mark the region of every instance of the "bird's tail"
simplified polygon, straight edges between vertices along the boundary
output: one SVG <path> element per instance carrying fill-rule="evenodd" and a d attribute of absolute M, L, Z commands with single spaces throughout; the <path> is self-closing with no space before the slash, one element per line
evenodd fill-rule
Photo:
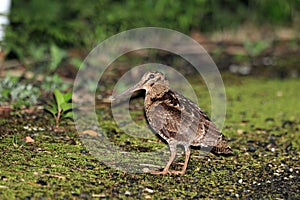
<path fill-rule="evenodd" d="M 214 154 L 228 155 L 232 155 L 233 153 L 233 152 L 230 146 L 229 146 L 227 141 L 223 135 L 222 138 L 218 143 L 217 141 L 217 144 L 212 148 L 211 152 Z"/>

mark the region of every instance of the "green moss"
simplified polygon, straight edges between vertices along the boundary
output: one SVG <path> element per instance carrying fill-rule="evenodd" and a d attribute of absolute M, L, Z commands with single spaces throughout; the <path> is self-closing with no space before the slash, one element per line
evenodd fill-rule
<path fill-rule="evenodd" d="M 0 149 L 2 153 L 0 165 L 0 199 L 22 199 L 26 198 L 37 199 L 91 199 L 95 197 L 118 199 L 134 198 L 143 199 L 147 198 L 156 199 L 163 197 L 167 199 L 179 199 L 206 198 L 215 199 L 250 198 L 255 199 L 270 198 L 295 199 L 299 198 L 299 187 L 296 183 L 299 179 L 299 143 L 300 116 L 299 103 L 300 95 L 298 91 L 300 82 L 295 79 L 282 80 L 232 76 L 225 74 L 224 79 L 227 97 L 227 115 L 223 132 L 228 137 L 236 155 L 229 157 L 221 157 L 210 155 L 203 157 L 199 156 L 199 150 L 193 149 L 187 172 L 184 176 L 168 175 L 162 176 L 140 173 L 126 173 L 106 165 L 95 157 L 91 156 L 82 144 L 74 128 L 70 127 L 65 127 L 68 131 L 60 133 L 48 131 L 48 120 L 41 116 L 36 119 L 24 118 L 0 120 L 0 128 L 1 136 Z M 131 132 L 123 131 L 104 110 L 98 117 L 105 136 L 118 147 L 129 152 L 150 152 L 158 148 L 165 147 L 164 143 L 159 141 L 156 137 L 146 138 L 133 137 L 141 131 L 132 125 Z M 209 96 L 203 85 L 197 84 L 196 89 L 201 95 L 199 103 L 202 108 L 209 110 Z M 138 125 L 146 125 L 143 110 L 133 109 L 130 115 Z M 22 128 L 27 124 L 38 124 L 46 129 L 43 131 L 29 131 Z M 183 161 L 183 157 L 178 157 L 172 168 L 179 169 L 182 167 L 178 163 Z M 25 143 L 22 139 L 29 135 L 34 139 L 35 143 Z M 142 101 L 138 99 L 133 102 L 142 105 Z M 128 159 L 128 167 L 135 161 Z"/>

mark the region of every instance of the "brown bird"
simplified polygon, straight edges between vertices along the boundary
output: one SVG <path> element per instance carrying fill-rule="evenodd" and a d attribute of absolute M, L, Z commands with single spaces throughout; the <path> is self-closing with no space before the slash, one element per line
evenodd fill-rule
<path fill-rule="evenodd" d="M 154 71 L 145 73 L 141 79 L 137 84 L 118 95 L 112 98 L 115 100 L 128 95 L 138 90 L 144 89 L 146 92 L 144 104 L 147 120 L 154 131 L 158 133 L 168 144 L 170 149 L 171 155 L 169 160 L 163 171 L 149 171 L 153 174 L 165 174 L 169 173 L 180 174 L 184 174 L 187 167 L 190 155 L 190 146 L 198 146 L 210 148 L 212 153 L 217 154 L 232 154 L 231 148 L 229 147 L 225 138 L 215 125 L 209 118 L 206 113 L 201 110 L 195 103 L 182 95 L 170 89 L 169 83 L 164 74 Z M 175 158 L 178 145 L 183 145 L 185 152 L 185 161 L 181 171 L 170 171 L 169 169 Z"/>

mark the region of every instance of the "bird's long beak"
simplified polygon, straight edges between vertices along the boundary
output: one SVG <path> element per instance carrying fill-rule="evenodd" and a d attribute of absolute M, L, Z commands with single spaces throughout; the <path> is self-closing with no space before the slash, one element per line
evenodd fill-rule
<path fill-rule="evenodd" d="M 128 95 L 129 95 L 138 90 L 142 89 L 142 83 L 140 82 L 138 83 L 132 87 L 130 88 L 129 88 L 123 92 L 117 95 L 112 97 L 113 102 L 114 101 L 122 98 L 127 96 Z"/>

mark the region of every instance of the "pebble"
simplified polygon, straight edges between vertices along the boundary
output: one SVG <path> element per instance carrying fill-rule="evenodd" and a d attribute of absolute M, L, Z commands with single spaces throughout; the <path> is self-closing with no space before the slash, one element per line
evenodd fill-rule
<path fill-rule="evenodd" d="M 239 179 L 238 183 L 239 182 L 241 185 L 243 183 L 243 179 Z"/>
<path fill-rule="evenodd" d="M 153 193 L 155 191 L 149 188 L 145 188 L 144 190 L 149 193 Z"/>
<path fill-rule="evenodd" d="M 255 152 L 256 150 L 257 149 L 253 146 L 250 146 L 248 149 L 249 152 Z"/>
<path fill-rule="evenodd" d="M 148 168 L 144 168 L 141 170 L 145 173 L 149 173 L 150 171 L 150 169 Z"/>
<path fill-rule="evenodd" d="M 126 195 L 128 196 L 132 194 L 131 193 L 130 191 L 126 191 L 125 194 Z"/>

